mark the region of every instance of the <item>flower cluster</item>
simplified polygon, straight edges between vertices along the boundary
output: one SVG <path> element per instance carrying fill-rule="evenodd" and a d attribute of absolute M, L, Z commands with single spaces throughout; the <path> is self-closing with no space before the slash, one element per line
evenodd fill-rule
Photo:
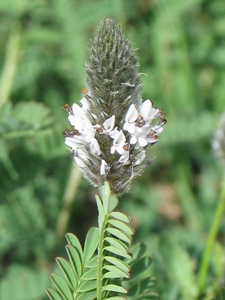
<path fill-rule="evenodd" d="M 164 114 L 161 110 L 153 108 L 150 100 L 146 100 L 137 109 L 133 103 L 131 104 L 125 116 L 122 128 L 115 127 L 115 115 L 110 116 L 102 124 L 96 122 L 92 124 L 89 116 L 90 112 L 88 110 L 89 106 L 85 97 L 80 101 L 82 104 L 82 108 L 76 104 L 71 107 L 65 104 L 64 108 L 69 114 L 68 119 L 73 127 L 64 130 L 65 142 L 67 146 L 71 148 L 71 154 L 77 164 L 82 170 L 89 169 L 89 173 L 94 162 L 94 170 L 97 171 L 96 177 L 102 176 L 102 180 L 97 185 L 101 184 L 107 177 L 111 170 L 115 169 L 111 162 L 111 157 L 115 156 L 117 165 L 126 166 L 130 165 L 134 170 L 132 177 L 135 175 L 135 169 L 140 170 L 137 166 L 142 164 L 146 157 L 146 150 L 147 146 L 156 143 L 166 121 Z M 104 140 L 108 140 L 108 145 L 104 144 Z M 155 125 L 153 121 L 159 119 Z"/>
<path fill-rule="evenodd" d="M 166 121 L 164 113 L 159 109 L 153 108 L 150 99 L 143 102 L 140 95 L 141 83 L 137 71 L 137 60 L 132 51 L 128 42 L 126 41 L 120 28 L 113 20 L 104 19 L 97 30 L 95 38 L 92 46 L 89 60 L 86 66 L 87 76 L 86 81 L 87 87 L 80 102 L 82 107 L 75 103 L 71 107 L 65 104 L 64 108 L 68 113 L 68 119 L 71 124 L 71 128 L 64 130 L 65 142 L 70 149 L 70 153 L 76 164 L 86 178 L 94 185 L 100 187 L 106 179 L 110 184 L 112 191 L 116 194 L 124 192 L 128 188 L 133 177 L 139 175 L 146 166 L 151 162 L 146 156 L 146 148 L 150 145 L 156 143 Z"/>

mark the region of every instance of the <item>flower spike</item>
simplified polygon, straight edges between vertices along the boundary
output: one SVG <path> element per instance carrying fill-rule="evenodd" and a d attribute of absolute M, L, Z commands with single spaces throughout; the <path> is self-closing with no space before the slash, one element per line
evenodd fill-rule
<path fill-rule="evenodd" d="M 65 105 L 63 109 L 67 111 L 69 121 L 72 127 L 64 130 L 65 143 L 70 149 L 70 153 L 76 164 L 83 174 L 94 186 L 101 187 L 105 181 L 108 181 L 114 194 L 120 194 L 128 190 L 131 182 L 134 177 L 141 174 L 144 168 L 149 165 L 150 159 L 146 157 L 146 148 L 150 145 L 156 143 L 166 121 L 164 113 L 160 110 L 152 107 L 152 102 L 148 99 L 143 102 L 140 94 L 142 85 L 139 75 L 137 71 L 138 62 L 131 48 L 129 43 L 125 38 L 121 29 L 112 19 L 104 19 L 97 29 L 90 51 L 90 56 L 86 65 L 86 87 L 83 92 L 83 97 L 80 101 L 82 106 L 73 103 L 72 107 Z"/>

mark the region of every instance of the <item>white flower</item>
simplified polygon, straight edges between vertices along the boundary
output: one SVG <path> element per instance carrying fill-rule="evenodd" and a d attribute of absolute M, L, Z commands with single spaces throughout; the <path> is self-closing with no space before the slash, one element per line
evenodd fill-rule
<path fill-rule="evenodd" d="M 129 145 L 126 143 L 126 139 L 124 134 L 122 130 L 118 131 L 119 130 L 114 130 L 112 135 L 114 139 L 113 144 L 112 148 L 111 146 L 111 151 L 112 155 L 116 151 L 121 155 L 119 161 L 120 162 L 124 163 L 128 161 L 129 159 L 129 147 L 126 147 Z"/>
<path fill-rule="evenodd" d="M 123 153 L 125 150 L 123 148 L 125 144 L 126 140 L 125 136 L 122 130 L 118 131 L 117 132 L 114 137 L 113 146 L 111 147 L 111 151 L 112 155 L 116 150 L 119 154 L 123 154 Z"/>
<path fill-rule="evenodd" d="M 157 136 L 162 130 L 162 125 L 164 125 L 163 121 L 162 121 L 155 125 L 151 126 L 152 121 L 157 118 L 162 118 L 162 114 L 159 110 L 152 107 L 152 102 L 148 99 L 143 102 L 137 110 L 133 103 L 129 108 L 125 117 L 125 121 L 123 129 L 127 131 L 131 134 L 130 144 L 135 145 L 135 149 L 144 148 L 149 144 L 157 142 Z M 154 135 L 150 134 L 151 131 L 156 133 Z"/>
<path fill-rule="evenodd" d="M 135 158 L 136 159 L 134 165 L 138 165 L 139 164 L 145 159 L 146 155 L 146 151 L 144 150 L 143 150 L 137 154 Z"/>
<path fill-rule="evenodd" d="M 123 128 L 125 130 L 131 133 L 134 133 L 135 129 L 135 121 L 136 121 L 138 117 L 138 113 L 137 109 L 136 109 L 134 104 L 131 104 L 129 108 L 125 117 L 125 122 Z"/>
<path fill-rule="evenodd" d="M 82 105 L 82 109 L 86 111 L 89 109 L 89 104 L 86 98 L 84 96 L 80 101 L 80 102 Z"/>
<path fill-rule="evenodd" d="M 101 175 L 105 175 L 107 172 L 109 168 L 109 167 L 105 161 L 106 160 L 101 160 L 100 173 Z"/>
<path fill-rule="evenodd" d="M 90 143 L 90 151 L 94 154 L 100 155 L 101 153 L 101 152 L 98 142 L 95 138 L 93 138 Z"/>
<path fill-rule="evenodd" d="M 103 132 L 106 133 L 110 133 L 112 130 L 114 126 L 115 122 L 115 115 L 112 115 L 111 117 L 106 120 L 103 124 Z"/>
<path fill-rule="evenodd" d="M 88 162 L 87 154 L 82 150 L 83 149 L 78 148 L 73 152 L 73 154 L 75 161 L 79 167 L 83 168 L 86 167 L 86 166 Z"/>

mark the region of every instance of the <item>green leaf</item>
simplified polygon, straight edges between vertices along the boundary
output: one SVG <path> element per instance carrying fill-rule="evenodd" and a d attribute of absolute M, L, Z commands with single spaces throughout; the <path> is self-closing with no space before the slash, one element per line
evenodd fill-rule
<path fill-rule="evenodd" d="M 46 290 L 47 294 L 51 300 L 62 300 L 60 296 L 58 295 L 56 291 L 50 288 L 49 288 L 47 289 Z"/>
<path fill-rule="evenodd" d="M 108 223 L 117 228 L 118 228 L 126 233 L 126 235 L 131 236 L 134 234 L 134 230 L 127 224 L 121 221 L 113 219 L 110 219 L 108 222 Z"/>
<path fill-rule="evenodd" d="M 32 124 L 33 128 L 37 129 L 49 126 L 52 122 L 53 121 L 51 117 L 50 116 L 50 109 L 41 103 L 31 101 L 29 102 L 20 102 L 15 106 L 14 113 L 15 118 L 26 123 L 31 124 Z"/>
<path fill-rule="evenodd" d="M 66 236 L 66 240 L 67 238 L 68 243 L 76 248 L 79 254 L 81 262 L 82 260 L 83 262 L 83 251 L 80 243 L 78 239 L 75 235 L 71 233 L 67 233 Z"/>
<path fill-rule="evenodd" d="M 96 268 L 98 263 L 98 257 L 96 254 L 94 257 L 89 260 L 85 266 L 85 268 Z"/>
<path fill-rule="evenodd" d="M 126 251 L 123 251 L 116 248 L 112 246 L 107 246 L 103 248 L 105 249 L 103 250 L 109 251 L 111 253 L 115 254 L 115 255 L 130 259 L 133 257 Z"/>
<path fill-rule="evenodd" d="M 115 296 L 113 297 L 105 298 L 102 300 L 126 300 L 126 298 L 119 296 Z"/>
<path fill-rule="evenodd" d="M 104 182 L 104 185 L 102 187 L 102 204 L 103 202 L 104 215 L 107 215 L 109 211 L 108 208 L 110 196 L 111 190 L 110 192 L 110 187 L 108 183 L 109 182 Z"/>
<path fill-rule="evenodd" d="M 108 212 L 110 213 L 115 209 L 118 204 L 118 200 L 116 196 L 114 195 L 110 195 L 110 197 L 108 207 Z"/>
<path fill-rule="evenodd" d="M 131 244 L 132 240 L 132 239 L 129 235 L 129 237 L 124 233 L 119 230 L 120 229 L 112 228 L 106 228 L 106 231 L 111 234 L 118 238 L 119 239 L 129 244 Z"/>
<path fill-rule="evenodd" d="M 151 292 L 149 290 L 155 286 L 156 280 L 156 279 L 152 277 L 148 277 L 140 281 L 138 281 L 134 286 L 133 284 L 129 290 L 128 295 L 131 296 L 139 295 L 147 292 Z"/>
<path fill-rule="evenodd" d="M 121 212 L 113 212 L 111 213 L 111 217 L 112 217 L 126 223 L 130 223 L 130 218 L 123 213 Z"/>
<path fill-rule="evenodd" d="M 65 282 L 59 275 L 55 274 L 51 274 L 51 276 L 50 277 L 53 283 L 59 292 L 65 300 L 73 300 L 73 297 L 69 288 Z"/>
<path fill-rule="evenodd" d="M 72 289 L 76 290 L 77 286 L 77 279 L 71 267 L 67 261 L 65 259 L 58 257 L 56 260 L 64 275 L 68 283 Z"/>
<path fill-rule="evenodd" d="M 98 245 L 98 237 L 99 233 L 98 232 L 98 228 L 92 227 L 88 232 L 86 238 L 84 248 L 84 264 L 85 264 L 89 261 L 96 250 L 96 249 Z"/>
<path fill-rule="evenodd" d="M 104 259 L 106 260 L 117 267 L 119 269 L 123 271 L 128 275 L 129 275 L 131 269 L 130 268 L 126 263 L 116 257 L 109 256 L 105 256 Z"/>
<path fill-rule="evenodd" d="M 143 243 L 138 243 L 134 245 L 135 246 L 131 248 L 131 252 L 133 257 L 132 262 L 131 260 L 130 265 L 132 265 L 138 260 L 146 253 L 146 249 L 147 249 L 145 244 Z"/>
<path fill-rule="evenodd" d="M 71 245 L 67 245 L 66 248 L 66 250 L 68 254 L 71 265 L 75 273 L 79 277 L 81 276 L 82 272 L 82 264 L 80 260 L 80 257 L 76 248 L 75 248 Z"/>
<path fill-rule="evenodd" d="M 77 296 L 76 300 L 92 300 L 96 299 L 96 290 L 91 290 L 93 291 L 84 292 L 86 293 L 81 293 Z"/>
<path fill-rule="evenodd" d="M 106 237 L 105 240 L 106 241 L 112 246 L 122 251 L 124 251 L 128 253 L 130 253 L 127 246 L 124 242 L 118 240 L 112 237 Z"/>
<path fill-rule="evenodd" d="M 96 201 L 98 209 L 98 218 L 99 230 L 101 230 L 102 226 L 102 225 L 104 221 L 105 216 L 103 207 L 102 202 L 99 196 L 98 195 L 94 196 L 96 197 Z"/>
<path fill-rule="evenodd" d="M 96 279 L 97 273 L 97 272 L 96 268 L 87 269 L 85 268 L 84 272 L 81 278 L 83 280 L 91 280 Z"/>
<path fill-rule="evenodd" d="M 123 271 L 112 265 L 104 265 L 106 266 L 102 267 L 108 271 L 110 272 L 106 272 L 103 276 L 105 278 L 128 278 L 130 277 L 129 274 L 128 274 Z"/>
<path fill-rule="evenodd" d="M 86 292 L 91 290 L 96 289 L 97 285 L 96 280 L 91 280 L 89 281 L 82 281 L 79 287 L 79 292 Z"/>
<path fill-rule="evenodd" d="M 168 236 L 164 235 L 161 239 L 160 244 L 160 249 L 164 264 L 170 275 L 176 283 L 180 287 L 181 291 L 186 299 L 195 299 L 197 292 L 197 282 L 195 278 L 194 273 L 193 263 L 188 254 L 188 253 L 177 244 Z"/>
<path fill-rule="evenodd" d="M 109 285 L 105 285 L 103 288 L 103 290 L 115 292 L 120 293 L 127 293 L 127 290 L 124 288 L 120 286 L 113 284 L 107 284 Z"/>
<path fill-rule="evenodd" d="M 150 267 L 152 263 L 152 259 L 149 257 L 142 257 L 141 259 L 137 260 L 135 264 L 132 265 L 131 272 L 131 277 L 132 279 L 138 276 L 145 271 Z"/>

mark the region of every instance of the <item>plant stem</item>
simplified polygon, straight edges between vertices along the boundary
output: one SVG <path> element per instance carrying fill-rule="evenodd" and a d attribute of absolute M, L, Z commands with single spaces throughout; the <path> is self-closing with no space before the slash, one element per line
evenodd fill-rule
<path fill-rule="evenodd" d="M 209 265 L 210 257 L 215 241 L 219 228 L 223 214 L 225 210 L 225 175 L 222 182 L 222 183 L 220 195 L 218 200 L 218 204 L 215 213 L 210 231 L 208 237 L 207 241 L 206 246 L 201 264 L 198 279 L 198 286 L 199 294 L 201 294 L 205 286 L 206 277 L 208 270 Z"/>
<path fill-rule="evenodd" d="M 80 173 L 77 169 L 72 166 L 63 198 L 63 206 L 58 218 L 56 226 L 55 241 L 55 246 L 53 250 L 53 254 L 56 248 L 60 243 L 65 233 L 68 224 L 69 218 L 71 211 L 71 207 L 79 185 L 81 175 Z"/>
<path fill-rule="evenodd" d="M 19 26 L 14 26 L 10 34 L 6 48 L 6 52 L 5 59 L 0 80 L 0 107 L 8 100 L 12 83 L 13 77 L 15 72 L 18 54 L 20 37 L 20 31 L 18 27 Z"/>
<path fill-rule="evenodd" d="M 102 300 L 102 264 L 103 260 L 102 256 L 103 248 L 104 239 L 104 235 L 105 221 L 101 229 L 100 228 L 98 229 L 102 231 L 101 232 L 99 238 L 98 256 L 97 277 L 97 300 Z"/>

